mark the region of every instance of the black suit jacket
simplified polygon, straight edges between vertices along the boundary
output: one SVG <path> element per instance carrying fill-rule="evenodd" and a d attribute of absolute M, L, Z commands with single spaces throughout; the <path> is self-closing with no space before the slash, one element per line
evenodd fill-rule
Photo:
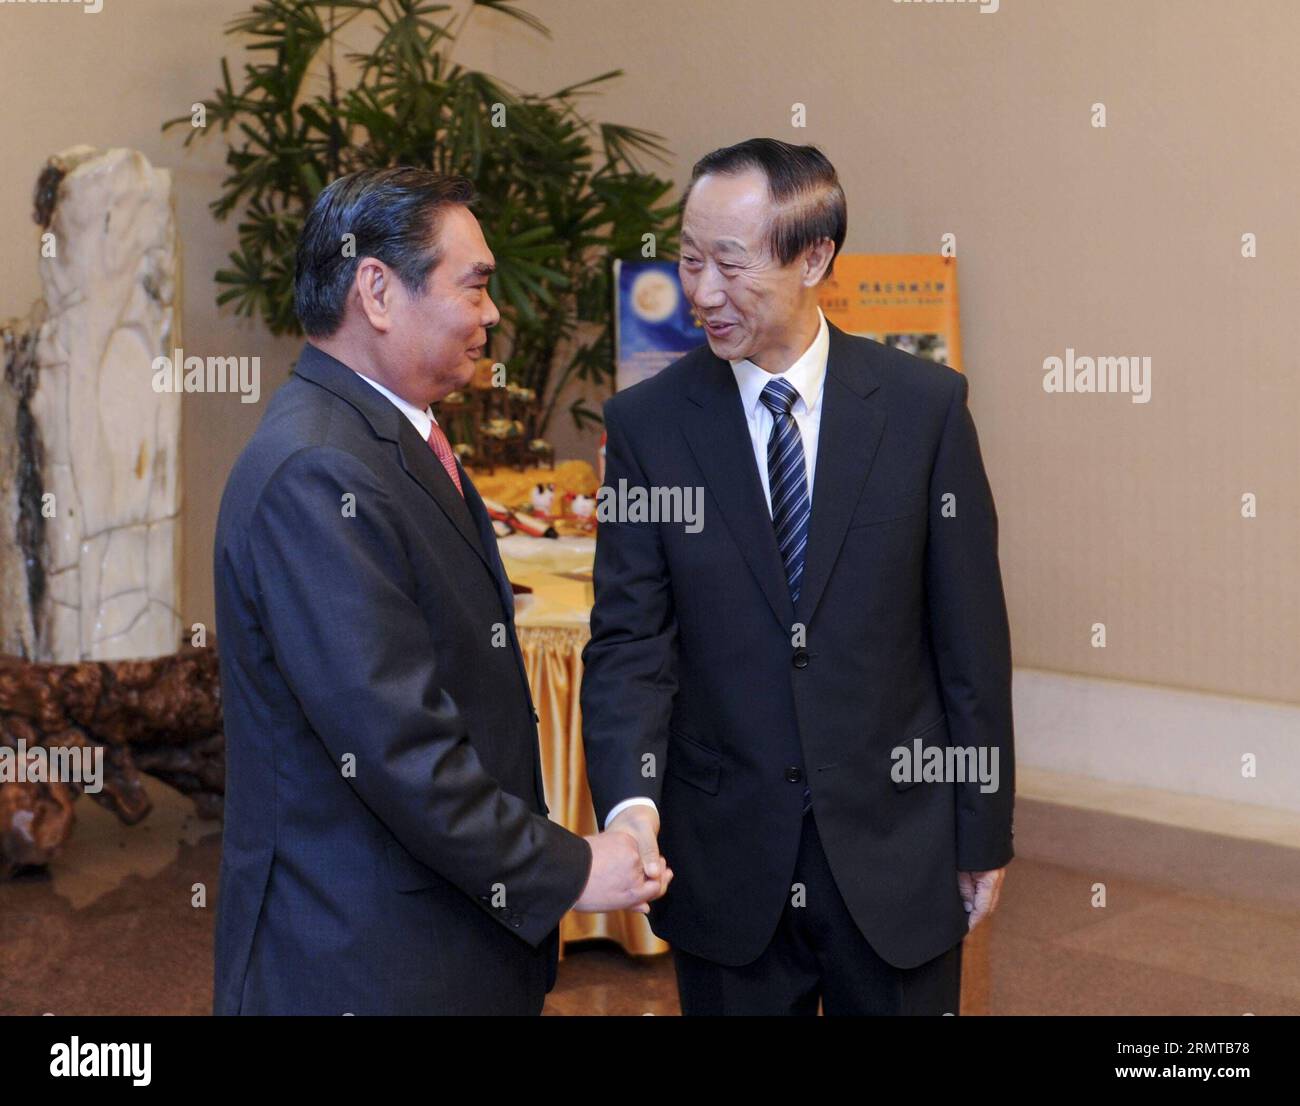
<path fill-rule="evenodd" d="M 513 603 L 486 512 L 466 475 L 463 501 L 428 445 L 395 406 L 345 365 L 307 343 L 290 379 L 273 395 L 261 424 L 229 475 L 218 520 L 214 565 L 227 755 L 225 825 L 215 940 L 215 1013 L 537 1013 L 554 978 L 557 924 L 586 884 L 590 846 L 545 817 L 535 716 L 514 631 Z"/>
<path fill-rule="evenodd" d="M 842 332 L 832 324 L 805 566 L 799 603 L 792 604 L 733 371 L 705 346 L 606 403 L 607 487 L 704 487 L 703 529 L 692 534 L 680 523 L 600 523 L 591 639 L 584 654 L 582 706 L 589 775 L 599 818 L 624 797 L 649 795 L 661 809 L 661 848 L 676 875 L 669 893 L 651 907 L 655 932 L 684 951 L 730 966 L 748 963 L 764 950 L 790 896 L 806 786 L 836 884 L 862 933 L 881 956 L 898 967 L 914 967 L 946 951 L 967 933 L 956 872 L 1000 868 L 1012 858 L 1013 750 L 1010 643 L 997 552 L 997 518 L 967 403 L 967 379 L 956 371 Z M 894 783 L 892 749 L 923 744 L 997 748 L 1001 787 L 985 795 L 977 783 Z M 943 515 L 946 492 L 955 495 L 956 517 Z"/>

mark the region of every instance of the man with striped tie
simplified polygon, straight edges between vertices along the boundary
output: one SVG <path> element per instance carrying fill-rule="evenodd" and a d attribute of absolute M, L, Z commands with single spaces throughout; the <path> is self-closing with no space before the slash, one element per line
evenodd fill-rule
<path fill-rule="evenodd" d="M 993 909 L 1012 850 L 1013 787 L 1010 644 L 997 550 L 997 520 L 961 373 L 836 329 L 818 307 L 818 291 L 846 237 L 846 200 L 833 167 L 818 149 L 757 138 L 709 154 L 695 165 L 683 209 L 680 282 L 705 330 L 707 344 L 605 404 L 607 487 L 703 488 L 703 527 L 613 516 L 599 528 L 593 613 L 581 696 L 589 777 L 600 823 L 638 837 L 648 874 L 670 863 L 676 880 L 650 908 L 651 925 L 673 946 L 682 1008 L 691 1014 L 957 1014 L 962 938 Z M 897 773 L 898 749 L 968 747 L 1001 766 L 998 782 Z"/>
<path fill-rule="evenodd" d="M 486 510 L 428 407 L 470 380 L 499 314 L 486 288 L 494 262 L 471 208 L 471 183 L 414 167 L 351 173 L 322 190 L 304 224 L 296 255 L 295 306 L 309 341 L 232 471 L 223 496 L 215 544 L 215 581 L 227 758 L 225 822 L 215 938 L 216 1014 L 537 1014 L 555 978 L 558 923 L 567 910 L 638 908 L 667 887 L 671 872 L 645 877 L 635 841 L 624 832 L 578 837 L 546 818 L 535 714 L 514 628 L 512 596 Z"/>

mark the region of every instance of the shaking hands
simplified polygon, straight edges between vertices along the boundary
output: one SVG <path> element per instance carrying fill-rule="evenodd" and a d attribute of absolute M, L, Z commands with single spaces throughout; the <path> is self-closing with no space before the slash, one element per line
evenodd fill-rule
<path fill-rule="evenodd" d="M 585 837 L 592 849 L 593 861 L 587 885 L 573 908 L 579 911 L 596 912 L 629 909 L 645 914 L 649 912 L 648 903 L 666 892 L 673 875 L 665 859 L 658 853 L 657 836 L 660 824 L 657 811 L 648 805 L 636 805 L 627 808 L 611 821 L 605 832 Z"/>

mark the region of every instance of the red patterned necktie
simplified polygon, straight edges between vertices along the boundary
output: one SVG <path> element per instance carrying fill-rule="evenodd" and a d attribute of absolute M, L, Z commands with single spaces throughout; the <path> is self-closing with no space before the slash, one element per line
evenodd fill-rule
<path fill-rule="evenodd" d="M 427 441 L 447 472 L 460 495 L 464 498 L 464 493 L 453 451 L 449 441 L 442 429 L 435 421 L 432 425 Z"/>

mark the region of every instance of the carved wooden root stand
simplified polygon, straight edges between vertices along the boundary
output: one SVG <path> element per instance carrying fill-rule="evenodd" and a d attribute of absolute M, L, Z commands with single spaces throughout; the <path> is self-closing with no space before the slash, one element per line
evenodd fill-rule
<path fill-rule="evenodd" d="M 0 743 L 18 751 L 20 738 L 27 748 L 104 746 L 102 790 L 91 796 L 129 826 L 140 822 L 152 808 L 140 774 L 150 774 L 191 797 L 201 817 L 220 818 L 224 794 L 224 749 L 218 663 L 215 647 L 206 647 L 148 660 L 43 664 L 0 655 Z M 45 865 L 57 855 L 73 826 L 73 803 L 84 789 L 75 782 L 0 782 L 0 879 L 21 868 Z"/>

